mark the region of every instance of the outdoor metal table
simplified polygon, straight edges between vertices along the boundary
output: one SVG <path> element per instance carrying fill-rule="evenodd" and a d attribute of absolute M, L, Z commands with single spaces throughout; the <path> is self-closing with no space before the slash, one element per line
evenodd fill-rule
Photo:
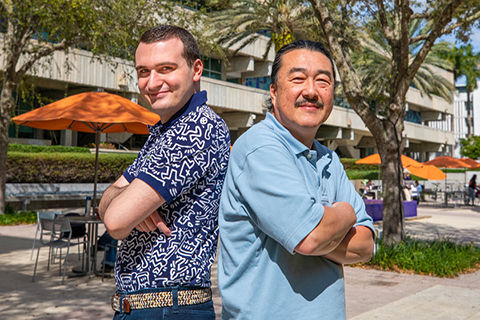
<path fill-rule="evenodd" d="M 92 268 L 94 274 L 96 270 L 97 241 L 98 235 L 98 225 L 103 222 L 99 217 L 93 216 L 73 216 L 68 218 L 70 221 L 75 222 L 85 223 L 87 227 L 87 266 L 86 270 L 74 270 L 74 273 L 76 273 L 76 276 L 82 276 L 87 274 L 90 276 L 92 273 Z M 91 267 L 93 263 L 93 268 Z"/>

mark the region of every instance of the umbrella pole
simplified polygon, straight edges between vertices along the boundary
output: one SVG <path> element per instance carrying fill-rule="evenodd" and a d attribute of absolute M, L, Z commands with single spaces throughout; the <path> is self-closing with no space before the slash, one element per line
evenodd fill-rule
<path fill-rule="evenodd" d="M 93 217 L 95 214 L 96 203 L 97 183 L 98 163 L 99 144 L 99 141 L 100 135 L 98 131 L 96 132 L 95 141 L 95 163 L 94 182 L 94 189 L 92 203 L 92 210 L 91 208 L 90 213 Z"/>

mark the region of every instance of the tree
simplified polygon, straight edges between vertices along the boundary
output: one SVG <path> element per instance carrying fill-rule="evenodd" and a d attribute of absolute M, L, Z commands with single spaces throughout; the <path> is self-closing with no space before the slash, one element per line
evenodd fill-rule
<path fill-rule="evenodd" d="M 472 136 L 467 138 L 460 141 L 461 147 L 461 154 L 466 157 L 468 157 L 472 159 L 476 159 L 480 158 L 480 136 L 476 136 L 472 135 Z"/>
<path fill-rule="evenodd" d="M 131 58 L 141 33 L 152 25 L 156 20 L 153 13 L 161 9 L 151 1 L 140 1 L 118 0 L 107 1 L 99 0 L 24 0 L 20 1 L 0 0 L 0 33 L 1 55 L 4 63 L 0 73 L 1 86 L 0 101 L 0 214 L 5 213 L 5 193 L 7 150 L 9 141 L 8 136 L 8 129 L 11 122 L 11 115 L 15 105 L 14 93 L 21 89 L 21 84 L 28 74 L 34 74 L 41 62 L 52 58 L 52 54 L 56 51 L 66 51 L 77 46 L 81 46 L 93 52 L 98 59 L 108 60 L 109 53 L 124 58 Z"/>
<path fill-rule="evenodd" d="M 467 116 L 466 122 L 467 126 L 467 137 L 472 137 L 473 133 L 473 120 L 472 115 L 473 103 L 471 100 L 471 94 L 477 87 L 477 79 L 480 78 L 480 53 L 474 53 L 471 44 L 457 48 L 454 46 L 448 51 L 446 50 L 440 53 L 444 58 L 452 62 L 453 66 L 450 70 L 454 71 L 454 76 L 455 80 L 465 75 L 466 80 L 466 86 L 467 102 L 466 100 Z"/>
<path fill-rule="evenodd" d="M 468 33 L 473 24 L 479 25 L 480 3 L 475 0 L 435 0 L 427 1 L 427 7 L 422 1 L 410 0 L 396 0 L 392 1 L 378 0 L 309 0 L 320 25 L 320 31 L 328 41 L 328 45 L 336 62 L 342 81 L 343 92 L 351 106 L 362 119 L 374 137 L 382 162 L 384 199 L 383 226 L 384 242 L 389 243 L 399 243 L 405 239 L 404 214 L 401 187 L 403 180 L 401 158 L 403 152 L 402 133 L 404 129 L 405 101 L 407 92 L 421 66 L 431 51 L 438 37 L 455 32 L 457 37 L 464 39 L 468 38 Z M 382 33 L 387 42 L 391 52 L 391 70 L 384 88 L 387 94 L 382 115 L 377 114 L 370 107 L 368 98 L 362 85 L 361 79 L 352 62 L 352 47 L 348 40 L 353 30 L 357 35 L 365 29 L 365 24 L 373 24 Z M 411 22 L 420 20 L 423 26 L 422 33 L 410 35 Z M 418 47 L 413 55 L 409 52 L 411 44 Z M 344 28 L 345 23 L 350 27 Z"/>
<path fill-rule="evenodd" d="M 314 20 L 308 6 L 296 0 L 267 0 L 263 1 L 253 0 L 244 0 L 240 1 L 234 1 L 229 5 L 228 9 L 216 12 L 210 14 L 211 21 L 205 24 L 210 33 L 219 44 L 229 47 L 234 44 L 240 44 L 237 51 L 254 42 L 261 36 L 266 34 L 270 36 L 264 55 L 264 59 L 268 54 L 273 44 L 276 52 L 283 46 L 299 38 L 303 38 L 314 29 L 313 24 Z M 210 5 L 215 5 L 217 1 L 210 1 Z M 314 35 L 310 34 L 310 38 Z"/>
<path fill-rule="evenodd" d="M 378 32 L 378 28 L 368 26 L 365 33 L 359 34 L 361 46 L 361 50 L 352 51 L 352 63 L 361 81 L 361 84 L 366 98 L 375 103 L 380 115 L 383 115 L 385 107 L 390 97 L 385 87 L 392 72 L 392 51 L 383 33 Z M 451 63 L 439 55 L 450 47 L 450 43 L 446 42 L 440 42 L 435 44 L 421 65 L 412 82 L 413 86 L 418 89 L 421 95 L 425 95 L 429 97 L 434 93 L 440 96 L 449 102 L 452 102 L 452 93 L 455 89 L 454 85 L 447 79 L 435 72 L 435 68 L 447 69 L 448 70 L 452 68 Z M 410 37 L 423 33 L 423 28 L 419 19 L 411 22 L 409 33 Z M 410 57 L 415 57 L 418 48 L 418 43 L 410 45 L 409 51 Z"/>

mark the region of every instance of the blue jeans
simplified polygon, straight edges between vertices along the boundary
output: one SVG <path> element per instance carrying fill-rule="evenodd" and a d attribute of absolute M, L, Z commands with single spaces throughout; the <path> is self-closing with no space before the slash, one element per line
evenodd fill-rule
<path fill-rule="evenodd" d="M 215 313 L 213 304 L 213 300 L 205 303 L 195 305 L 181 306 L 176 305 L 169 307 L 131 310 L 129 314 L 117 312 L 116 311 L 113 320 L 164 320 L 182 320 L 186 319 L 203 320 L 215 320 Z M 178 297 L 174 297 L 174 301 L 178 301 Z M 160 289 L 154 291 L 164 291 Z M 142 291 L 143 292 L 149 292 L 147 291 Z"/>

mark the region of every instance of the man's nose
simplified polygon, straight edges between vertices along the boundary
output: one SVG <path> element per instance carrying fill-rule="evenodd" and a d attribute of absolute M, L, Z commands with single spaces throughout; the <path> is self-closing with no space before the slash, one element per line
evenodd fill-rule
<path fill-rule="evenodd" d="M 164 82 L 163 76 L 155 71 L 154 69 L 150 74 L 149 77 L 148 81 L 147 86 L 148 91 L 150 92 L 154 91 L 162 86 Z"/>
<path fill-rule="evenodd" d="M 315 86 L 315 82 L 313 79 L 309 79 L 305 82 L 304 86 L 305 85 L 302 93 L 304 97 L 311 100 L 312 99 L 318 98 L 318 94 L 317 90 Z"/>

